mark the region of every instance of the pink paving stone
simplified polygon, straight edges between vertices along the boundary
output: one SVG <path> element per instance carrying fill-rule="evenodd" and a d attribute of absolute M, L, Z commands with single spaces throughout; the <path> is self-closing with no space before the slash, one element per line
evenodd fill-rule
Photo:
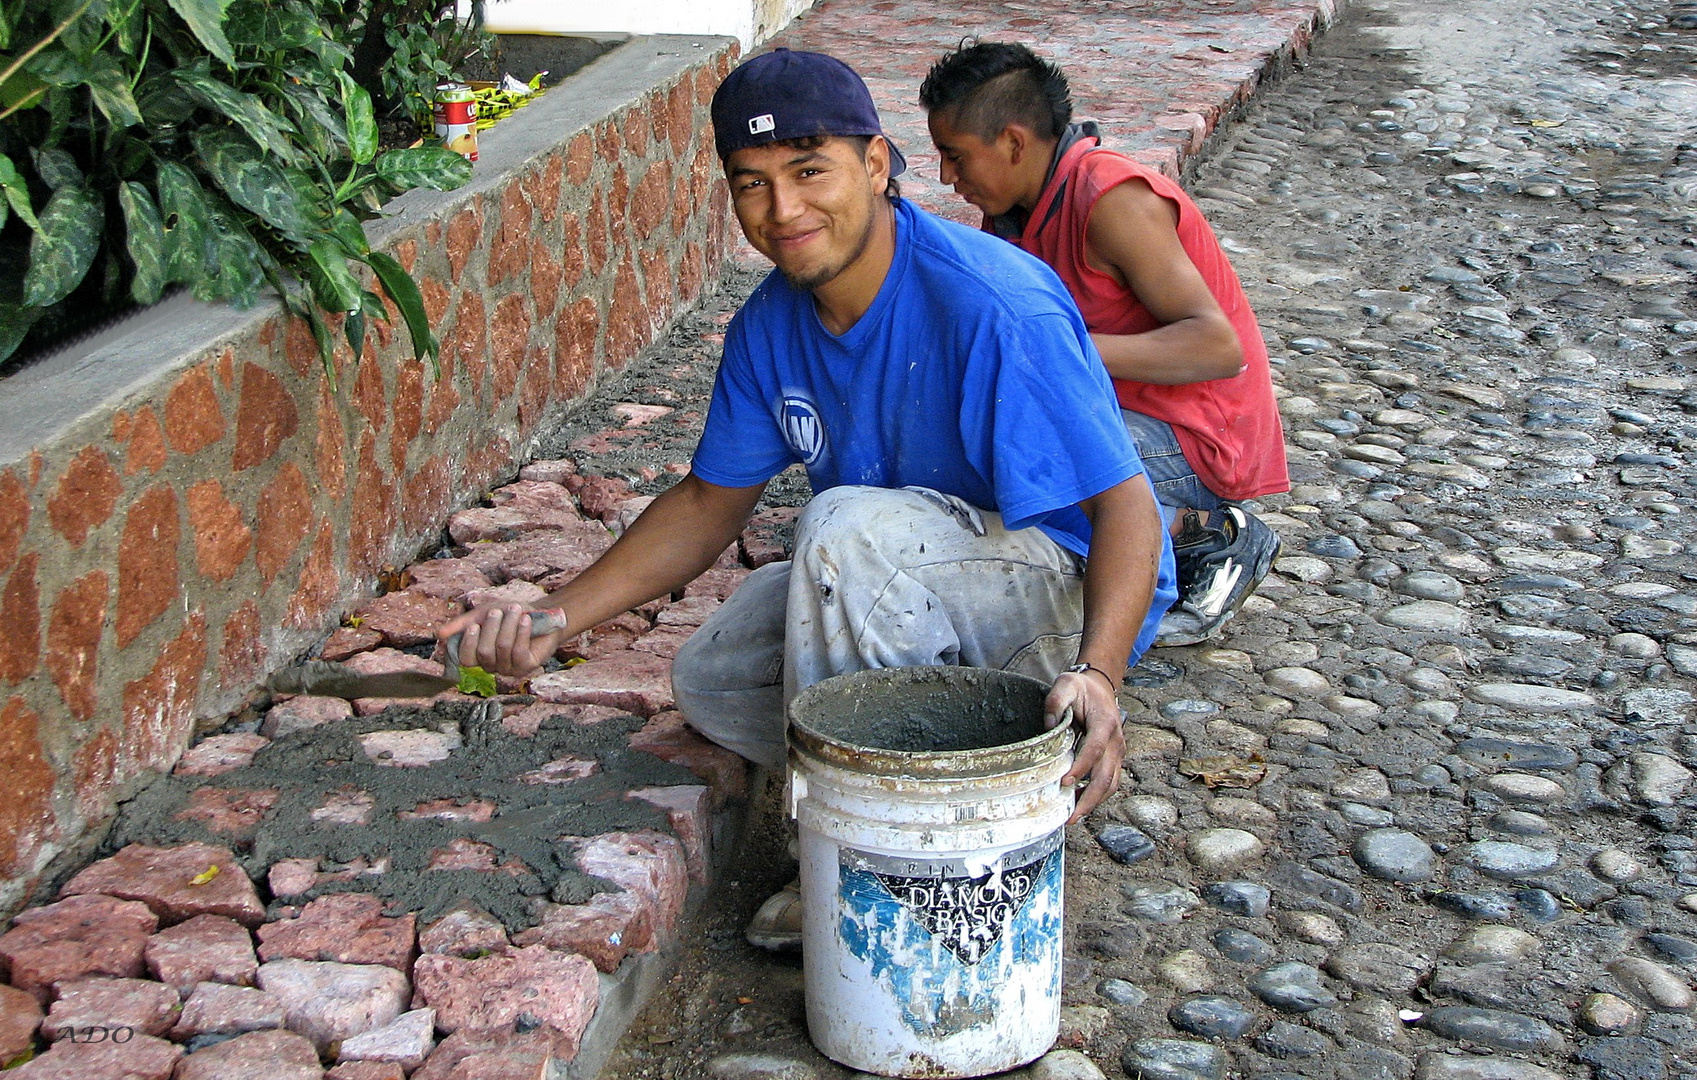
<path fill-rule="evenodd" d="M 679 712 L 670 711 L 657 714 L 641 729 L 630 736 L 629 743 L 633 749 L 644 751 L 668 762 L 688 769 L 707 782 L 713 793 L 713 807 L 718 810 L 728 800 L 739 801 L 747 797 L 748 763 L 736 754 L 706 740 L 687 725 Z"/>
<path fill-rule="evenodd" d="M 197 984 L 204 982 L 250 986 L 258 964 L 249 930 L 233 920 L 218 915 L 200 915 L 160 931 L 147 940 L 144 955 L 148 970 L 159 981 L 187 994 Z"/>
<path fill-rule="evenodd" d="M 509 503 L 501 506 L 467 509 L 450 514 L 447 525 L 450 536 L 456 544 L 464 545 L 485 542 L 514 540 L 531 533 L 556 530 L 580 521 L 582 517 L 574 510 L 569 512 L 532 504 Z"/>
<path fill-rule="evenodd" d="M 390 1024 L 343 1041 L 338 1052 L 338 1059 L 345 1062 L 358 1061 L 395 1062 L 409 1072 L 421 1066 L 435 1045 L 434 1033 L 436 1016 L 435 1010 L 427 1008 L 404 1013 Z"/>
<path fill-rule="evenodd" d="M 193 843 L 165 849 L 132 843 L 113 856 L 95 863 L 71 879 L 60 892 L 62 896 L 97 893 L 145 903 L 167 926 L 201 914 L 225 915 L 251 928 L 264 920 L 264 906 L 259 900 L 252 882 L 228 849 L 207 844 Z M 218 872 L 202 884 L 194 884 L 215 866 Z"/>
<path fill-rule="evenodd" d="M 330 661 L 342 661 L 356 654 L 376 647 L 382 643 L 382 634 L 366 627 L 339 627 L 331 633 L 319 652 L 319 658 Z"/>
<path fill-rule="evenodd" d="M 467 907 L 452 910 L 424 929 L 419 938 L 420 952 L 426 954 L 441 954 L 469 957 L 495 951 L 509 944 L 505 926 L 492 915 L 480 909 Z"/>
<path fill-rule="evenodd" d="M 639 638 L 631 644 L 630 648 L 635 651 L 644 652 L 669 660 L 674 660 L 678 652 L 696 631 L 697 627 L 689 626 L 660 626 Z"/>
<path fill-rule="evenodd" d="M 269 868 L 267 881 L 273 896 L 281 899 L 299 896 L 314 888 L 318 881 L 318 858 L 293 858 L 279 861 Z"/>
<path fill-rule="evenodd" d="M 152 1036 L 139 1035 L 124 1043 L 116 1044 L 109 1041 L 93 1043 L 62 1040 L 54 1044 L 46 1053 L 23 1065 L 6 1073 L 7 1080 L 147 1080 L 170 1080 L 177 1064 L 184 1054 L 183 1047 Z"/>
<path fill-rule="evenodd" d="M 699 627 L 722 606 L 722 602 L 714 597 L 697 595 L 669 604 L 660 611 L 656 619 L 656 626 Z"/>
<path fill-rule="evenodd" d="M 685 586 L 683 591 L 686 600 L 694 598 L 710 598 L 721 602 L 729 597 L 747 577 L 749 572 L 746 568 L 726 568 L 710 569 Z"/>
<path fill-rule="evenodd" d="M 576 850 L 576 861 L 581 872 L 609 880 L 649 904 L 656 941 L 667 942 L 686 901 L 689 888 L 687 865 L 682 846 L 676 838 L 650 829 L 605 834 L 582 841 Z"/>
<path fill-rule="evenodd" d="M 354 672 L 363 675 L 386 674 L 404 672 L 443 676 L 443 667 L 439 662 L 416 656 L 396 649 L 384 647 L 359 654 L 345 661 L 345 666 Z"/>
<path fill-rule="evenodd" d="M 190 792 L 183 808 L 172 819 L 176 821 L 198 821 L 211 832 L 240 841 L 251 839 L 281 795 L 280 789 L 273 788 L 259 789 L 202 787 Z"/>
<path fill-rule="evenodd" d="M 377 631 L 388 645 L 403 648 L 435 641 L 435 627 L 458 614 L 463 610 L 456 601 L 442 599 L 418 590 L 405 590 L 370 599 L 355 608 L 354 617 L 361 619 L 361 628 Z"/>
<path fill-rule="evenodd" d="M 575 476 L 577 472 L 575 463 L 569 460 L 557 459 L 531 462 L 520 469 L 519 476 L 521 480 L 549 483 L 563 484 L 567 477 Z"/>
<path fill-rule="evenodd" d="M 599 765 L 595 760 L 569 755 L 549 762 L 538 768 L 519 775 L 516 779 L 521 783 L 529 785 L 560 785 L 587 777 L 598 771 Z"/>
<path fill-rule="evenodd" d="M 447 733 L 422 729 L 396 730 L 370 732 L 357 737 L 367 758 L 379 767 L 424 767 L 446 760 L 461 747 L 462 741 L 458 733 Z"/>
<path fill-rule="evenodd" d="M 284 1005 L 287 1027 L 311 1040 L 321 1053 L 334 1043 L 390 1023 L 406 1009 L 410 990 L 406 976 L 390 967 L 287 959 L 262 964 L 256 977 L 260 988 L 278 997 Z"/>
<path fill-rule="evenodd" d="M 283 1027 L 285 1016 L 284 1004 L 275 995 L 247 986 L 235 986 L 214 982 L 204 982 L 195 986 L 186 999 L 172 1036 L 183 1041 L 200 1034 L 228 1035 Z"/>
<path fill-rule="evenodd" d="M 514 943 L 521 946 L 542 945 L 562 952 L 574 952 L 589 958 L 601 972 L 615 972 L 627 953 L 651 951 L 654 945 L 649 906 L 640 898 L 628 892 L 598 893 L 588 903 L 579 905 L 549 905 L 544 911 L 541 922 L 515 936 Z"/>
<path fill-rule="evenodd" d="M 495 489 L 490 494 L 490 502 L 496 506 L 530 506 L 543 507 L 568 513 L 574 517 L 579 517 L 576 503 L 569 489 L 559 483 L 529 480 L 521 476 L 521 480 Z"/>
<path fill-rule="evenodd" d="M 32 995 L 20 989 L 0 984 L 0 1068 L 32 1048 L 35 1034 L 44 1018 L 41 1006 Z"/>
<path fill-rule="evenodd" d="M 654 496 L 639 496 L 622 501 L 613 508 L 606 522 L 615 533 L 622 534 L 632 526 L 636 520 L 654 501 Z"/>
<path fill-rule="evenodd" d="M 259 956 L 264 962 L 288 958 L 362 965 L 384 965 L 406 973 L 415 945 L 415 915 L 410 913 L 395 918 L 384 915 L 384 900 L 370 893 L 336 893 L 309 903 L 296 918 L 267 923 L 259 928 Z"/>
<path fill-rule="evenodd" d="M 286 1030 L 261 1030 L 247 1033 L 203 1049 L 185 1058 L 176 1069 L 175 1080 L 321 1080 L 323 1073 L 315 1047 L 308 1039 Z"/>
<path fill-rule="evenodd" d="M 404 707 L 415 708 L 438 702 L 460 702 L 471 703 L 480 702 L 485 699 L 453 690 L 447 690 L 430 697 L 374 697 L 353 699 L 351 703 L 356 716 L 361 718 L 375 716 L 395 707 Z M 498 685 L 504 681 L 504 677 L 497 676 Z"/>
<path fill-rule="evenodd" d="M 579 521 L 570 527 L 547 533 L 534 534 L 518 540 L 471 545 L 462 561 L 469 563 L 486 575 L 503 582 L 514 579 L 538 581 L 558 572 L 568 572 L 574 576 L 592 564 L 612 543 L 612 536 L 600 522 Z"/>
<path fill-rule="evenodd" d="M 514 856 L 503 863 L 497 863 L 498 852 L 491 844 L 460 837 L 452 840 L 442 848 L 433 851 L 426 869 L 430 871 L 470 871 L 486 873 L 505 873 L 518 876 L 529 872 L 529 868 Z"/>
<path fill-rule="evenodd" d="M 608 429 L 576 439 L 570 444 L 570 448 L 592 456 L 600 456 L 613 453 L 644 437 L 644 433 L 628 429 Z M 602 477 L 580 476 L 567 479 L 567 484 L 576 488 L 585 482 Z"/>
<path fill-rule="evenodd" d="M 710 867 L 709 845 L 711 836 L 711 792 L 707 786 L 680 785 L 660 787 L 651 787 L 630 791 L 629 797 L 647 802 L 666 812 L 671 826 L 683 846 L 691 879 L 704 885 L 708 880 Z"/>
<path fill-rule="evenodd" d="M 81 1037 L 79 1030 L 128 1028 L 137 1033 L 156 1036 L 165 1034 L 175 1023 L 180 1006 L 180 996 L 175 988 L 149 980 L 125 978 L 96 978 L 62 982 L 55 987 L 58 996 L 41 1027 L 42 1035 L 51 1042 L 70 1036 Z"/>
<path fill-rule="evenodd" d="M 485 823 L 493 818 L 498 808 L 496 804 L 488 800 L 474 799 L 463 801 L 452 798 L 444 798 L 418 803 L 414 810 L 397 812 L 396 817 L 400 820 L 434 820 Z"/>
<path fill-rule="evenodd" d="M 636 428 L 666 416 L 675 411 L 672 407 L 627 402 L 611 405 L 610 411 L 624 419 L 626 428 Z"/>
<path fill-rule="evenodd" d="M 555 1052 L 568 1060 L 576 1056 L 582 1034 L 598 1006 L 599 986 L 595 966 L 583 956 L 551 950 L 541 945 L 504 950 L 475 960 L 436 954 L 422 956 L 415 966 L 415 1005 L 436 1008 L 438 1029 L 450 1034 L 463 1029 L 477 1031 L 511 1031 L 522 1016 L 553 1029 Z"/>
<path fill-rule="evenodd" d="M 330 794 L 322 804 L 311 811 L 309 817 L 315 823 L 329 825 L 368 825 L 377 800 L 369 792 L 349 787 Z"/>
<path fill-rule="evenodd" d="M 576 491 L 579 503 L 585 516 L 605 520 L 613 509 L 620 503 L 637 494 L 625 480 L 604 476 L 586 477 Z"/>
<path fill-rule="evenodd" d="M 652 654 L 625 650 L 573 667 L 542 675 L 532 680 L 530 689 L 542 700 L 555 703 L 580 703 L 605 705 L 646 717 L 673 707 L 670 661 Z"/>
<path fill-rule="evenodd" d="M 627 649 L 651 629 L 650 621 L 637 612 L 624 612 L 597 625 L 574 640 L 566 643 L 557 651 L 556 656 L 567 659 L 574 657 L 592 661 Z"/>
<path fill-rule="evenodd" d="M 593 725 L 608 719 L 630 715 L 626 711 L 599 705 L 585 704 L 562 705 L 547 703 L 539 703 L 526 706 L 520 711 L 503 719 L 502 725 L 509 732 L 524 738 L 532 738 L 546 720 L 554 716 L 562 717 L 564 721 L 581 726 Z"/>
<path fill-rule="evenodd" d="M 511 581 L 503 585 L 468 592 L 464 598 L 468 608 L 496 605 L 517 604 L 526 608 L 539 607 L 548 594 L 542 587 L 527 581 Z"/>
<path fill-rule="evenodd" d="M 42 1006 L 48 1002 L 51 988 L 56 982 L 90 976 L 137 977 L 144 974 L 144 949 L 148 936 L 157 929 L 158 919 L 145 904 L 90 894 L 25 911 L 16 916 L 13 929 L 0 937 L 0 957 L 9 965 L 11 985 L 32 995 Z"/>
<path fill-rule="evenodd" d="M 325 1080 L 406 1080 L 406 1073 L 398 1064 L 387 1062 L 346 1062 L 333 1067 L 324 1074 Z"/>
<path fill-rule="evenodd" d="M 506 1031 L 464 1031 L 455 1033 L 444 1039 L 422 1068 L 413 1074 L 412 1080 L 547 1080 L 554 1051 L 554 1039 L 548 1031 L 536 1030 L 522 1034 Z"/>
<path fill-rule="evenodd" d="M 470 590 L 489 587 L 493 582 L 468 561 L 463 559 L 425 560 L 412 565 L 407 572 L 412 581 L 408 590 L 443 599 L 458 601 Z"/>
<path fill-rule="evenodd" d="M 174 771 L 174 775 L 211 777 L 249 766 L 258 751 L 269 745 L 270 739 L 250 732 L 209 736 L 185 752 Z"/>
<path fill-rule="evenodd" d="M 281 738 L 294 733 L 352 717 L 354 712 L 346 700 L 334 697 L 311 695 L 302 695 L 278 703 L 270 709 L 261 725 L 261 734 L 272 739 Z"/>

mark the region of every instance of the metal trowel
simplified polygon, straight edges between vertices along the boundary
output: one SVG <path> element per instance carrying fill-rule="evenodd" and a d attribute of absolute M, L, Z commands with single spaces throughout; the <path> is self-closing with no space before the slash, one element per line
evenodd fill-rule
<path fill-rule="evenodd" d="M 444 675 L 440 676 L 417 672 L 362 673 L 341 662 L 310 660 L 275 673 L 267 684 L 273 693 L 318 695 L 348 699 L 383 697 L 427 697 L 460 687 L 462 673 L 458 663 L 461 635 L 457 634 L 447 640 Z M 530 612 L 532 637 L 536 637 L 564 629 L 568 623 L 564 610 L 557 608 Z"/>

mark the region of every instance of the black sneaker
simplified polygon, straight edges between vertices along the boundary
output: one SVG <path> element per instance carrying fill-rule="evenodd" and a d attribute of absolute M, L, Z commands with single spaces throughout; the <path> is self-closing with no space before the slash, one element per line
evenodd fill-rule
<path fill-rule="evenodd" d="M 1277 534 L 1258 519 L 1236 506 L 1224 506 L 1210 514 L 1211 525 L 1202 525 L 1196 514 L 1187 515 L 1183 531 L 1173 542 L 1180 595 L 1177 603 L 1163 618 L 1154 645 L 1163 647 L 1195 644 L 1216 635 L 1268 573 L 1282 546 Z"/>

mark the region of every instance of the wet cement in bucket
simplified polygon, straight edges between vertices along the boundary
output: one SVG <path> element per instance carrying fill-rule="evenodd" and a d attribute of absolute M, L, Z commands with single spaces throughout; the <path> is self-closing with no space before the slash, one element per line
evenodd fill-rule
<path fill-rule="evenodd" d="M 954 752 L 1009 746 L 1045 734 L 1043 703 L 1048 689 L 1034 679 L 997 670 L 954 667 L 879 669 L 831 679 L 809 688 L 793 705 L 796 724 L 829 740 L 851 746 L 905 753 Z"/>

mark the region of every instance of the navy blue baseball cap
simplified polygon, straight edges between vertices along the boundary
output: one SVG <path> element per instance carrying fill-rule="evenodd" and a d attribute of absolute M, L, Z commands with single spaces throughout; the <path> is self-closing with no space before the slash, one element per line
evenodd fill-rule
<path fill-rule="evenodd" d="M 711 107 L 716 149 L 722 161 L 738 150 L 784 140 L 814 136 L 883 136 L 890 144 L 892 177 L 906 170 L 905 158 L 884 133 L 872 98 L 863 80 L 846 63 L 824 54 L 778 48 L 751 59 L 730 72 L 715 93 Z"/>

